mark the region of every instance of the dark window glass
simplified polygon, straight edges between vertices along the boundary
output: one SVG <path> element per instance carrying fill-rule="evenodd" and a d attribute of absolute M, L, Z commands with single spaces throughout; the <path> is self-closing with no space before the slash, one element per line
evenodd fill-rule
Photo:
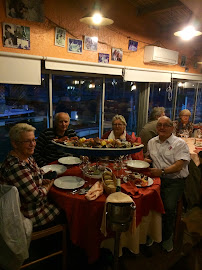
<path fill-rule="evenodd" d="M 130 82 L 123 82 L 122 78 L 118 79 L 106 79 L 105 103 L 104 110 L 104 133 L 112 128 L 112 119 L 116 114 L 120 114 L 124 116 L 126 120 L 127 124 L 126 130 L 130 134 L 137 131 L 137 116 L 138 110 L 139 92 L 137 88 L 136 90 L 136 85 L 132 85 L 134 84 Z"/>
<path fill-rule="evenodd" d="M 150 86 L 149 108 L 149 114 L 153 108 L 154 107 L 164 107 L 165 109 L 165 115 L 171 118 L 172 118 L 173 99 L 174 97 L 174 84 L 172 88 L 170 84 L 171 83 L 151 83 Z"/>
<path fill-rule="evenodd" d="M 102 78 L 81 77 L 65 76 L 59 76 L 53 75 L 53 114 L 60 112 L 67 112 L 71 117 L 70 123 L 76 132 L 78 136 L 83 137 L 97 137 L 99 133 L 99 122 L 100 98 L 102 90 Z"/>
<path fill-rule="evenodd" d="M 39 133 L 47 127 L 48 119 L 48 85 L 47 83 L 48 81 L 46 76 L 42 76 L 42 83 L 40 86 L 26 85 L 0 84 L 0 150 L 0 162 L 2 162 L 8 152 L 11 148 L 8 134 L 11 127 L 17 123 L 21 122 L 30 124 L 36 128 L 36 138 L 39 134 Z"/>

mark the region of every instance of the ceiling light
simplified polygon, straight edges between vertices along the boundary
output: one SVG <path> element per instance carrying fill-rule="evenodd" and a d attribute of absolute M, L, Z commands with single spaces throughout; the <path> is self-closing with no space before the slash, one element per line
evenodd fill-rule
<path fill-rule="evenodd" d="M 80 21 L 81 22 L 85 23 L 89 25 L 96 26 L 105 26 L 113 24 L 114 21 L 113 20 L 102 15 L 100 11 L 95 11 L 94 9 L 94 11 L 81 18 Z"/>
<path fill-rule="evenodd" d="M 192 26 L 189 26 L 185 27 L 182 31 L 178 31 L 174 33 L 175 36 L 179 36 L 180 37 L 184 40 L 189 40 L 196 36 L 198 36 L 202 34 L 202 32 L 198 31 Z"/>

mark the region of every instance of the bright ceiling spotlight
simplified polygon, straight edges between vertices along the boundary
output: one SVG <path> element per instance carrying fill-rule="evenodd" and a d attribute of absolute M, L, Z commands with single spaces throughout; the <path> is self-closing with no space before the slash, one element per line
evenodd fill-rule
<path fill-rule="evenodd" d="M 185 27 L 182 31 L 178 31 L 174 33 L 175 36 L 179 36 L 180 37 L 184 40 L 189 40 L 196 36 L 202 35 L 202 32 L 198 31 L 192 26 L 189 26 Z"/>
<path fill-rule="evenodd" d="M 113 24 L 114 22 L 113 20 L 105 16 L 101 13 L 100 8 L 98 4 L 95 4 L 93 10 L 86 15 L 81 18 L 80 21 L 89 25 L 94 26 L 105 26 Z"/>

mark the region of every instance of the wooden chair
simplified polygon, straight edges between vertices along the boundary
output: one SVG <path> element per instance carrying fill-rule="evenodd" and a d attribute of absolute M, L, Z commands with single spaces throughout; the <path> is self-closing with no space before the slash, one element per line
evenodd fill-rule
<path fill-rule="evenodd" d="M 62 248 L 59 250 L 55 252 L 53 252 L 46 256 L 44 256 L 33 261 L 29 261 L 24 263 L 21 267 L 21 269 L 25 268 L 29 266 L 39 262 L 50 258 L 54 256 L 56 256 L 62 254 L 62 269 L 65 270 L 66 270 L 67 263 L 66 265 L 67 251 L 67 243 L 66 230 L 67 228 L 65 224 L 59 224 L 43 230 L 35 232 L 32 233 L 31 241 L 32 241 L 40 239 L 47 237 L 51 235 L 58 234 L 56 233 L 62 232 Z"/>

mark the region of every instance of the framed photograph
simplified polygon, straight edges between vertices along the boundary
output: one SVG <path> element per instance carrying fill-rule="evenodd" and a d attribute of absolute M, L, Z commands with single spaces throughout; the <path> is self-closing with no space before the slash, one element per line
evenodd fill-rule
<path fill-rule="evenodd" d="M 138 43 L 138 42 L 131 40 L 129 40 L 129 43 L 128 50 L 135 51 L 137 51 Z"/>
<path fill-rule="evenodd" d="M 83 41 L 78 39 L 68 38 L 68 52 L 70 52 L 75 53 L 82 54 Z"/>
<path fill-rule="evenodd" d="M 29 50 L 30 48 L 30 27 L 23 26 L 11 24 L 12 23 L 3 23 L 3 46 L 6 47 L 24 49 Z"/>
<path fill-rule="evenodd" d="M 44 5 L 43 0 L 5 0 L 6 4 L 6 16 L 10 18 L 14 18 L 26 20 L 39 22 L 43 22 L 44 20 Z"/>
<path fill-rule="evenodd" d="M 66 30 L 65 30 L 61 28 L 56 27 L 55 30 L 55 44 L 56 46 L 65 47 L 66 35 Z"/>
<path fill-rule="evenodd" d="M 98 62 L 101 63 L 109 63 L 109 54 L 101 53 L 99 53 L 98 56 Z"/>
<path fill-rule="evenodd" d="M 123 52 L 123 50 L 118 48 L 112 48 L 111 60 L 116 61 L 118 61 L 122 62 Z"/>
<path fill-rule="evenodd" d="M 95 51 L 97 51 L 98 38 L 96 37 L 94 37 L 84 36 L 84 50 Z"/>
<path fill-rule="evenodd" d="M 186 57 L 187 56 L 183 55 L 181 57 L 181 65 L 180 63 L 181 67 L 185 67 L 186 65 Z"/>

